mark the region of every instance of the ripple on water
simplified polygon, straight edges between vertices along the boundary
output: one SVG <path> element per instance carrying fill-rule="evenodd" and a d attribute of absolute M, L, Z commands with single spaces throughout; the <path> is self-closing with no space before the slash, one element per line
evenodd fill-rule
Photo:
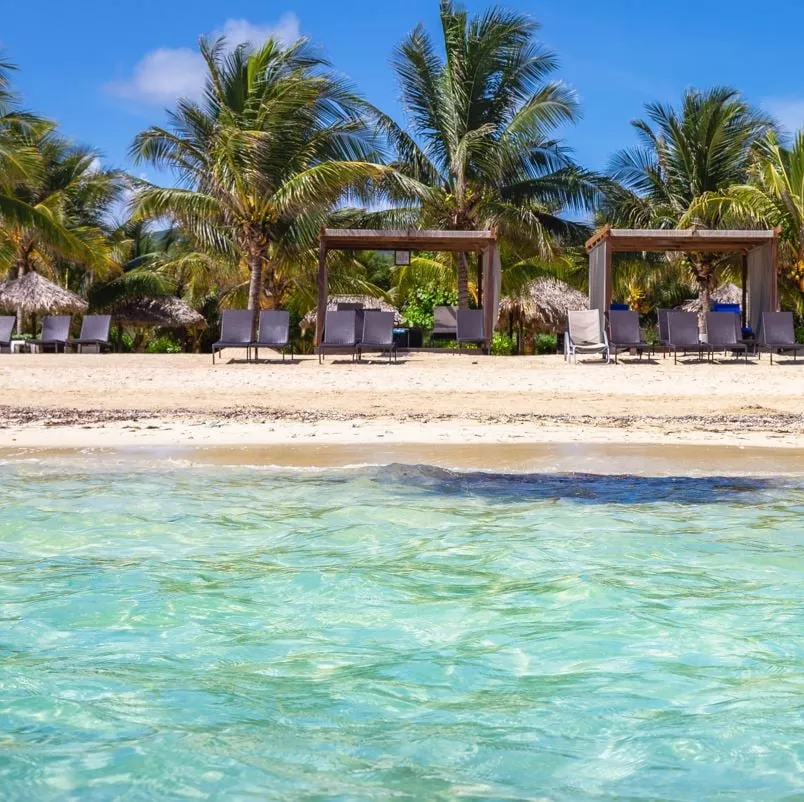
<path fill-rule="evenodd" d="M 804 559 L 801 548 L 804 487 L 793 480 L 471 475 L 404 466 L 316 472 L 88 464 L 79 468 L 55 461 L 0 465 L 0 778 L 4 799 L 355 797 L 475 798 L 791 799 L 804 792 L 804 728 L 800 701 L 804 687 Z"/>

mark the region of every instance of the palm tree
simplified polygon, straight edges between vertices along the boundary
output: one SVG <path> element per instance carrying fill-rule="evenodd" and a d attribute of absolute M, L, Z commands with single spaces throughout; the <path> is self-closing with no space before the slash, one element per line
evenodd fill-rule
<path fill-rule="evenodd" d="M 756 144 L 746 182 L 734 184 L 722 192 L 706 193 L 692 211 L 706 215 L 717 215 L 733 221 L 735 225 L 758 225 L 781 228 L 780 258 L 797 296 L 797 306 L 800 310 L 804 303 L 804 131 L 799 131 L 789 148 L 781 144 L 775 132 L 771 132 Z"/>
<path fill-rule="evenodd" d="M 21 110 L 10 79 L 15 66 L 0 59 L 0 272 L 21 275 L 31 269 L 52 267 L 56 259 L 60 258 L 89 263 L 98 255 L 92 241 L 97 215 L 82 215 L 81 211 L 97 213 L 111 198 L 111 175 L 99 170 L 89 180 L 89 172 L 97 155 L 87 150 L 74 149 L 56 135 L 53 123 Z"/>
<path fill-rule="evenodd" d="M 699 201 L 711 193 L 721 193 L 732 185 L 744 183 L 747 176 L 753 147 L 771 128 L 771 122 L 748 106 L 738 93 L 728 88 L 715 88 L 708 91 L 687 90 L 680 110 L 658 103 L 646 105 L 647 119 L 632 122 L 641 142 L 637 147 L 622 151 L 613 158 L 611 176 L 621 186 L 610 186 L 601 221 L 632 228 L 684 228 L 694 225 L 706 228 L 720 228 L 724 218 L 717 206 L 703 207 Z M 709 303 L 718 261 L 715 254 L 691 253 L 688 264 L 697 286 L 702 308 L 702 326 Z"/>
<path fill-rule="evenodd" d="M 0 264 L 11 274 L 20 277 L 31 271 L 47 274 L 66 283 L 77 283 L 98 273 L 103 274 L 111 267 L 107 217 L 113 203 L 120 195 L 124 186 L 124 177 L 116 171 L 98 168 L 98 153 L 86 147 L 73 145 L 49 129 L 31 144 L 36 150 L 38 161 L 36 172 L 25 180 L 17 181 L 13 189 L 13 199 L 30 209 L 38 217 L 27 220 L 7 220 L 0 228 Z M 49 224 L 43 228 L 37 218 L 45 218 Z"/>
<path fill-rule="evenodd" d="M 254 51 L 241 46 L 227 53 L 223 39 L 211 42 L 201 39 L 200 47 L 208 72 L 203 103 L 181 100 L 170 116 L 170 128 L 152 127 L 138 135 L 132 148 L 134 158 L 174 170 L 181 185 L 174 188 L 144 187 L 136 199 L 135 215 L 142 218 L 168 217 L 177 223 L 194 246 L 216 258 L 246 265 L 249 277 L 248 304 L 253 311 L 255 327 L 265 291 L 275 300 L 285 292 L 287 261 L 311 247 L 331 208 L 350 194 L 363 198 L 372 180 L 390 179 L 392 171 L 379 163 L 378 154 L 362 115 L 363 103 L 344 82 L 327 72 L 328 65 L 302 40 L 285 47 L 271 39 Z"/>
<path fill-rule="evenodd" d="M 577 118 L 577 105 L 574 94 L 562 84 L 547 80 L 557 67 L 556 57 L 533 39 L 539 25 L 528 16 L 496 7 L 470 18 L 465 9 L 450 0 L 441 0 L 440 9 L 444 56 L 439 55 L 435 41 L 419 24 L 396 49 L 393 64 L 401 86 L 402 100 L 410 126 L 409 134 L 386 116 L 378 115 L 379 125 L 398 152 L 396 167 L 417 181 L 413 206 L 392 210 L 389 216 L 404 220 L 404 213 L 424 226 L 455 230 L 497 229 L 500 236 L 546 256 L 552 254 L 556 239 L 572 237 L 585 229 L 562 218 L 564 209 L 589 209 L 597 194 L 597 178 L 574 164 L 567 150 L 550 136 L 557 126 Z M 466 308 L 469 296 L 468 255 L 459 253 L 458 268 L 459 306 Z"/>

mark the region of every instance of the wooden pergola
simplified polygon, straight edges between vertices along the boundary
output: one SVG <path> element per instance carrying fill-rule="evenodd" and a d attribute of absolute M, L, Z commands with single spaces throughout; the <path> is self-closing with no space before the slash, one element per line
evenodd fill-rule
<path fill-rule="evenodd" d="M 501 267 L 496 235 L 494 231 L 448 231 L 407 229 L 399 230 L 322 229 L 319 238 L 319 254 L 318 289 L 315 343 L 319 344 L 323 335 L 329 291 L 328 281 L 327 254 L 332 250 L 349 251 L 431 251 L 477 253 L 482 271 L 485 295 L 483 301 L 485 332 L 488 346 L 498 317 L 501 282 Z"/>
<path fill-rule="evenodd" d="M 743 305 L 743 313 L 753 325 L 758 326 L 762 312 L 778 310 L 778 250 L 779 230 L 724 230 L 688 229 L 667 230 L 645 229 L 618 229 L 607 227 L 595 233 L 585 244 L 589 258 L 589 309 L 599 309 L 603 315 L 612 304 L 612 258 L 615 253 L 671 252 L 692 253 L 742 253 L 744 279 L 743 290 L 748 300 Z"/>

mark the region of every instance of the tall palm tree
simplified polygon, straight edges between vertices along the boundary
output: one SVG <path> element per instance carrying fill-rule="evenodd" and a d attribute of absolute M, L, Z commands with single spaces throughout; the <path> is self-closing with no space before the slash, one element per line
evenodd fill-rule
<path fill-rule="evenodd" d="M 375 145 L 362 116 L 363 103 L 344 82 L 327 71 L 328 66 L 302 39 L 286 47 L 271 39 L 254 51 L 242 46 L 228 52 L 222 39 L 211 42 L 202 39 L 199 46 L 207 67 L 206 91 L 201 104 L 182 99 L 171 114 L 169 128 L 152 127 L 138 135 L 132 148 L 135 159 L 174 170 L 181 186 L 170 188 L 146 187 L 138 194 L 134 213 L 140 217 L 169 217 L 178 224 L 197 247 L 218 258 L 246 263 L 249 275 L 248 305 L 254 312 L 254 326 L 267 291 L 274 299 L 281 295 L 286 272 L 280 258 L 309 249 L 332 207 L 351 194 L 361 198 L 372 181 L 390 177 L 392 170 L 380 164 Z"/>
<path fill-rule="evenodd" d="M 781 144 L 775 132 L 770 132 L 755 145 L 746 182 L 732 185 L 723 191 L 704 194 L 692 210 L 696 214 L 721 216 L 737 225 L 759 225 L 781 229 L 781 261 L 791 281 L 791 287 L 798 296 L 796 305 L 800 310 L 804 305 L 804 131 L 798 131 L 790 148 Z"/>
<path fill-rule="evenodd" d="M 646 105 L 647 119 L 632 122 L 640 141 L 639 146 L 619 152 L 612 161 L 611 174 L 620 187 L 610 187 L 602 215 L 603 222 L 634 228 L 684 228 L 695 225 L 705 228 L 722 228 L 723 218 L 719 208 L 700 206 L 701 198 L 745 181 L 751 161 L 751 149 L 772 127 L 771 121 L 754 110 L 733 89 L 715 88 L 707 91 L 687 90 L 680 109 L 658 103 Z M 688 264 L 697 285 L 703 316 L 708 309 L 718 261 L 717 254 L 698 253 L 690 255 Z"/>
<path fill-rule="evenodd" d="M 562 84 L 547 80 L 557 67 L 557 58 L 534 39 L 539 24 L 526 15 L 494 7 L 471 18 L 463 7 L 449 0 L 440 0 L 442 57 L 435 41 L 420 24 L 400 44 L 392 61 L 401 86 L 402 100 L 410 128 L 408 132 L 386 116 L 379 115 L 379 125 L 397 150 L 397 168 L 417 181 L 414 206 L 390 213 L 402 218 L 405 213 L 425 226 L 456 230 L 496 229 L 503 238 L 526 245 L 544 257 L 552 252 L 556 239 L 576 235 L 583 229 L 561 217 L 564 209 L 589 209 L 598 192 L 596 177 L 576 166 L 567 150 L 551 136 L 558 125 L 576 120 L 578 110 L 574 94 Z M 458 263 L 459 306 L 466 307 L 469 299 L 468 256 L 460 253 Z"/>

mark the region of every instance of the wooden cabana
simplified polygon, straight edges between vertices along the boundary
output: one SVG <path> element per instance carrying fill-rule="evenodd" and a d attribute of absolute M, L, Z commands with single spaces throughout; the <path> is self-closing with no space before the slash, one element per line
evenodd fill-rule
<path fill-rule="evenodd" d="M 778 310 L 778 230 L 640 229 L 618 229 L 607 227 L 597 232 L 585 245 L 589 258 L 589 308 L 599 310 L 603 315 L 612 304 L 612 256 L 616 253 L 673 252 L 690 253 L 740 253 L 743 257 L 744 290 L 747 302 L 743 304 L 744 321 L 758 327 L 763 312 Z"/>
<path fill-rule="evenodd" d="M 468 231 L 402 230 L 322 229 L 319 238 L 319 254 L 318 289 L 315 343 L 319 344 L 323 335 L 329 292 L 328 283 L 327 254 L 332 250 L 351 251 L 400 251 L 405 252 L 428 251 L 478 253 L 482 272 L 484 291 L 483 304 L 486 340 L 489 346 L 498 315 L 501 285 L 501 266 L 496 234 L 492 231 Z"/>

